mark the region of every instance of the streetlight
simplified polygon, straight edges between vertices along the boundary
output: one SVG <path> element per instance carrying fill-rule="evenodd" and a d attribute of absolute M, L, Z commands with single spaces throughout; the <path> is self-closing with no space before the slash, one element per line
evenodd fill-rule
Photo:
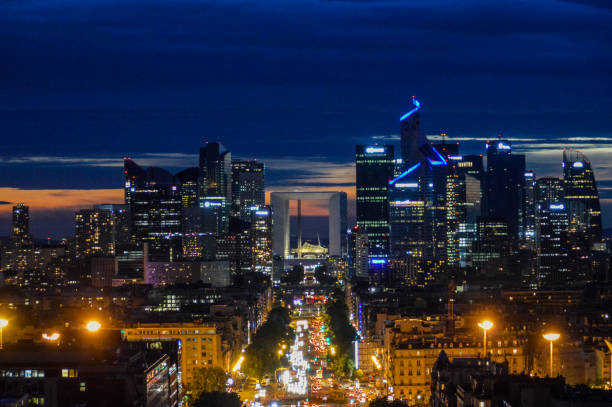
<path fill-rule="evenodd" d="M 240 356 L 240 357 L 233 367 L 232 372 L 238 372 L 240 369 L 243 362 L 245 358 L 244 356 Z"/>
<path fill-rule="evenodd" d="M 553 375 L 553 342 L 559 339 L 561 334 L 557 333 L 548 333 L 543 335 L 544 339 L 548 340 L 550 343 L 550 376 L 552 379 Z"/>
<path fill-rule="evenodd" d="M 3 349 L 2 332 L 3 328 L 7 326 L 8 324 L 8 320 L 2 318 L 1 320 L 0 318 L 0 349 Z"/>
<path fill-rule="evenodd" d="M 372 355 L 371 358 L 376 368 L 376 369 L 380 370 L 381 369 L 381 365 L 376 356 L 377 355 Z"/>
<path fill-rule="evenodd" d="M 90 320 L 92 321 L 87 322 L 86 327 L 87 330 L 91 332 L 95 332 L 99 330 L 101 327 L 101 323 L 95 320 Z"/>
<path fill-rule="evenodd" d="M 612 388 L 612 343 L 606 339 L 604 339 L 604 341 L 606 344 L 610 352 L 610 367 L 611 365 L 610 372 L 610 388 Z"/>
<path fill-rule="evenodd" d="M 479 323 L 478 322 L 478 326 L 483 329 L 484 333 L 483 350 L 484 357 L 486 357 L 487 353 L 486 349 L 487 345 L 487 331 L 491 329 L 492 328 L 494 324 L 490 321 L 489 320 L 485 320 Z"/>
<path fill-rule="evenodd" d="M 330 348 L 330 352 L 332 356 L 335 356 L 336 352 L 335 346 L 331 346 Z"/>

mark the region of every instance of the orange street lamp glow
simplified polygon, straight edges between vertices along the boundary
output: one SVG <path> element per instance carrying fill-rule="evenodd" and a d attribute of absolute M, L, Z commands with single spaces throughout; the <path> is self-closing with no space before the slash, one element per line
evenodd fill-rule
<path fill-rule="evenodd" d="M 236 372 L 240 370 L 242 362 L 245 360 L 244 356 L 241 356 L 234 366 L 232 370 L 232 372 Z"/>
<path fill-rule="evenodd" d="M 95 320 L 93 320 L 86 323 L 86 329 L 91 332 L 95 332 L 99 330 L 101 327 L 101 323 Z"/>
<path fill-rule="evenodd" d="M 331 355 L 334 356 L 335 356 L 336 352 L 336 350 L 334 346 L 331 346 L 330 349 Z"/>
<path fill-rule="evenodd" d="M 8 325 L 9 321 L 3 318 L 1 319 L 0 320 L 0 349 L 3 349 L 2 332 L 3 328 L 4 328 Z"/>
<path fill-rule="evenodd" d="M 487 331 L 491 329 L 492 328 L 494 324 L 489 320 L 485 320 L 479 323 L 478 322 L 478 326 L 483 329 L 484 333 L 483 350 L 483 357 L 486 357 L 487 353 L 486 347 L 487 345 Z"/>
<path fill-rule="evenodd" d="M 58 339 L 59 339 L 60 335 L 59 333 L 55 332 L 51 334 L 44 333 L 42 334 L 42 338 L 49 341 L 54 341 Z"/>
<path fill-rule="evenodd" d="M 378 360 L 376 356 L 374 355 L 372 355 L 371 358 L 377 369 L 381 369 L 381 365 Z"/>
<path fill-rule="evenodd" d="M 552 379 L 553 375 L 553 342 L 559 339 L 561 334 L 557 333 L 546 333 L 548 334 L 543 334 L 544 339 L 548 340 L 550 343 L 550 376 Z"/>

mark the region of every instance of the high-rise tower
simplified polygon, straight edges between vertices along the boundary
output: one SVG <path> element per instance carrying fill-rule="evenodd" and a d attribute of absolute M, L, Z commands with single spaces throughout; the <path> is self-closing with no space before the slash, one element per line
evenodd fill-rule
<path fill-rule="evenodd" d="M 256 160 L 240 161 L 235 161 L 232 161 L 232 196 L 233 214 L 245 221 L 250 221 L 252 213 L 252 208 L 265 205 L 265 192 L 264 169 L 264 164 Z"/>
<path fill-rule="evenodd" d="M 207 142 L 205 147 L 200 148 L 198 184 L 199 184 L 198 198 L 200 208 L 203 208 L 203 215 L 205 231 L 210 231 L 217 235 L 224 234 L 228 232 L 232 198 L 232 178 L 231 153 L 222 145 L 218 142 Z"/>
<path fill-rule="evenodd" d="M 602 229 L 601 212 L 598 192 L 593 171 L 590 162 L 584 154 L 577 150 L 572 149 L 563 151 L 563 165 L 565 197 L 569 219 L 571 229 L 583 233 L 589 243 L 600 242 L 602 237 Z"/>
<path fill-rule="evenodd" d="M 519 226 L 522 222 L 523 212 L 525 175 L 525 155 L 512 154 L 511 145 L 509 141 L 501 139 L 487 142 L 487 170 L 485 180 L 485 187 L 483 203 L 483 214 L 488 217 L 502 218 L 506 220 L 508 229 L 508 235 L 512 247 L 518 247 L 519 237 Z"/>
<path fill-rule="evenodd" d="M 394 150 L 392 145 L 378 146 L 371 146 L 357 145 L 356 150 L 356 205 L 357 225 L 368 235 L 369 253 L 370 257 L 387 257 L 389 253 L 389 207 L 388 203 L 389 181 L 393 176 L 394 168 Z"/>
<path fill-rule="evenodd" d="M 570 266 L 570 282 L 585 282 L 591 280 L 593 273 L 591 269 L 593 252 L 593 245 L 602 241 L 602 224 L 599 197 L 594 175 L 590 162 L 584 154 L 577 150 L 571 149 L 563 151 L 564 191 L 568 217 L 567 247 Z"/>
<path fill-rule="evenodd" d="M 520 227 L 520 237 L 522 246 L 533 251 L 536 247 L 536 214 L 537 210 L 536 195 L 536 181 L 534 171 L 526 171 L 524 175 L 525 179 L 524 181 L 523 210 L 522 223 Z"/>
<path fill-rule="evenodd" d="M 437 254 L 442 262 L 446 257 L 446 241 L 441 241 L 436 246 L 436 238 L 446 233 L 446 177 L 448 173 L 448 157 L 455 154 L 458 145 L 442 145 L 444 153 L 439 152 L 440 146 L 430 142 L 420 130 L 419 113 L 422 105 L 413 97 L 413 108 L 400 117 L 400 123 L 402 154 L 402 171 L 389 181 L 390 195 L 390 211 L 392 242 L 392 264 L 396 275 L 408 275 L 409 282 L 421 285 L 426 284 L 437 270 Z"/>
<path fill-rule="evenodd" d="M 143 168 L 130 159 L 125 159 L 124 164 L 126 180 L 126 202 L 130 207 L 130 212 L 132 220 L 132 234 L 135 242 L 149 242 L 149 253 L 152 260 L 157 261 L 166 261 L 180 255 L 181 213 L 181 197 L 180 190 L 172 174 L 163 169 L 157 167 Z M 178 247 L 174 247 L 178 240 Z"/>
<path fill-rule="evenodd" d="M 567 250 L 566 246 L 567 242 L 568 217 L 565 203 L 563 183 L 559 178 L 551 177 L 543 177 L 536 180 L 535 196 L 537 211 L 537 227 L 536 231 L 538 280 L 540 286 L 553 282 L 557 284 L 564 283 L 568 272 Z"/>
<path fill-rule="evenodd" d="M 93 255 L 98 255 L 109 256 L 115 254 L 114 228 L 113 215 L 111 211 L 105 209 L 95 208 L 93 209 L 83 209 L 76 212 L 75 217 L 75 251 L 77 257 L 83 257 Z"/>
<path fill-rule="evenodd" d="M 24 248 L 32 246 L 32 238 L 29 232 L 29 207 L 23 203 L 19 203 L 13 207 L 12 217 L 13 225 L 11 239 L 11 245 L 16 248 Z"/>

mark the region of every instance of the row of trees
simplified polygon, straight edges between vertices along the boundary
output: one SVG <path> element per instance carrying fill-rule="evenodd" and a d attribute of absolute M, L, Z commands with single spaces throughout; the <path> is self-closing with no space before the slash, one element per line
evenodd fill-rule
<path fill-rule="evenodd" d="M 331 336 L 331 341 L 334 347 L 335 352 L 330 352 L 332 363 L 332 367 L 335 373 L 338 377 L 352 377 L 354 370 L 354 350 L 353 343 L 357 338 L 356 329 L 350 324 L 348 307 L 346 305 L 344 292 L 339 288 L 335 288 L 325 306 L 325 312 L 324 319 L 325 323 L 329 328 Z"/>
<path fill-rule="evenodd" d="M 236 393 L 229 393 L 225 391 L 227 380 L 227 376 L 224 370 L 218 367 L 204 367 L 195 370 L 193 379 L 188 389 L 190 393 L 189 401 L 189 405 L 195 407 L 240 407 L 242 403 L 239 397 Z"/>
<path fill-rule="evenodd" d="M 248 376 L 260 379 L 267 375 L 272 375 L 276 369 L 286 364 L 287 360 L 284 356 L 280 357 L 278 353 L 283 343 L 289 343 L 293 335 L 293 331 L 289 325 L 291 321 L 287 308 L 279 306 L 275 306 L 270 312 L 266 321 L 256 332 L 253 336 L 251 344 L 246 348 L 242 371 Z"/>

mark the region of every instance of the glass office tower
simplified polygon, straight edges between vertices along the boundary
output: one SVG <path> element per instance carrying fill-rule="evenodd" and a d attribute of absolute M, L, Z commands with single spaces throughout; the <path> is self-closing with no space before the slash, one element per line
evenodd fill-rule
<path fill-rule="evenodd" d="M 506 140 L 499 139 L 487 142 L 487 169 L 485 179 L 485 187 L 483 199 L 483 215 L 487 217 L 504 218 L 507 224 L 509 238 L 513 248 L 518 248 L 520 224 L 522 224 L 525 180 L 525 155 L 512 154 L 511 143 Z"/>
<path fill-rule="evenodd" d="M 369 257 L 389 257 L 389 206 L 388 202 L 389 186 L 389 180 L 393 178 L 394 168 L 394 149 L 392 145 L 377 146 L 379 145 L 370 146 L 358 145 L 356 149 L 356 207 L 357 225 L 368 235 Z"/>

